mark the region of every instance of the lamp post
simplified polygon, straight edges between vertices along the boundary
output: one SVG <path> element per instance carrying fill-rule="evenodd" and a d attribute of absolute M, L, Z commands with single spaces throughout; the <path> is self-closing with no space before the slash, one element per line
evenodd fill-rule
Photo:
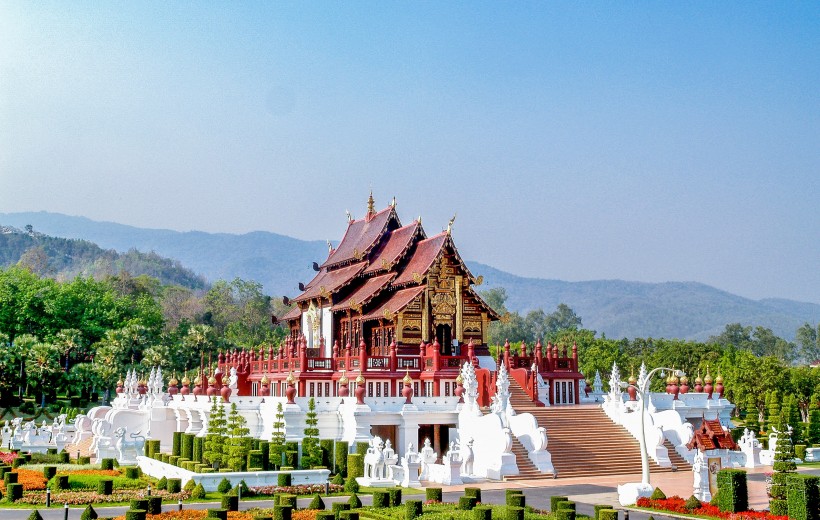
<path fill-rule="evenodd" d="M 638 390 L 641 400 L 641 419 L 640 421 L 641 429 L 639 441 L 640 443 L 642 470 L 642 484 L 650 485 L 650 473 L 645 431 L 645 418 L 647 397 L 649 392 L 649 385 L 654 374 L 659 371 L 669 371 L 680 377 L 685 376 L 684 372 L 680 370 L 676 370 L 664 367 L 658 367 L 649 372 L 644 380 L 640 382 Z"/>

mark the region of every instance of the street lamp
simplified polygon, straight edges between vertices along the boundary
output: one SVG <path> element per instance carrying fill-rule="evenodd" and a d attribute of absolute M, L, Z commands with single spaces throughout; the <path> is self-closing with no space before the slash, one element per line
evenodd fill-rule
<path fill-rule="evenodd" d="M 650 474 L 645 431 L 645 419 L 647 396 L 649 392 L 649 385 L 654 374 L 659 371 L 668 371 L 675 374 L 679 378 L 686 374 L 681 370 L 677 370 L 664 367 L 658 367 L 649 372 L 643 381 L 639 382 L 638 392 L 641 399 L 641 411 L 640 422 L 641 428 L 639 441 L 640 443 L 642 470 L 642 484 L 650 485 Z"/>

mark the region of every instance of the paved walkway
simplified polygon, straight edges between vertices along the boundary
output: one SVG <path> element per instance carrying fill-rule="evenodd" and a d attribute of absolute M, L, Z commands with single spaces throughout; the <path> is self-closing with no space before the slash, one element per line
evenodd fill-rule
<path fill-rule="evenodd" d="M 550 496 L 558 495 L 567 496 L 577 504 L 578 514 L 592 516 L 594 504 L 608 504 L 618 509 L 624 510 L 618 503 L 617 484 L 640 481 L 640 474 L 611 477 L 600 477 L 565 479 L 538 479 L 509 482 L 487 482 L 468 485 L 482 489 L 482 503 L 503 504 L 505 500 L 505 489 L 523 489 L 527 505 L 540 509 L 549 510 Z M 657 474 L 651 477 L 652 484 L 662 489 L 668 496 L 677 495 L 686 498 L 692 494 L 693 475 L 689 471 Z M 759 510 L 768 508 L 768 499 L 766 493 L 765 477 L 771 468 L 759 468 L 747 471 L 750 507 Z M 0 520 L 26 520 L 32 509 L 0 509 Z M 456 502 L 466 486 L 456 486 L 443 486 L 445 502 Z M 43 508 L 40 512 L 44 520 L 63 520 L 65 513 L 62 507 L 47 509 Z M 127 506 L 95 508 L 101 517 L 123 515 Z M 268 508 L 274 506 L 271 500 L 242 501 L 240 509 L 257 507 Z M 183 504 L 184 509 L 205 509 L 219 507 L 218 503 Z M 78 520 L 84 508 L 69 508 L 68 520 Z M 629 520 L 646 520 L 649 514 L 630 510 Z M 820 476 L 820 467 L 807 468 L 799 467 L 797 471 Z M 339 501 L 347 501 L 348 497 L 322 497 L 326 504 Z M 299 507 L 306 507 L 311 498 L 307 497 L 298 501 Z M 371 503 L 371 496 L 364 495 L 360 497 L 365 506 Z M 163 511 L 177 509 L 176 504 L 164 504 Z M 652 513 L 656 519 L 669 518 L 657 513 Z"/>

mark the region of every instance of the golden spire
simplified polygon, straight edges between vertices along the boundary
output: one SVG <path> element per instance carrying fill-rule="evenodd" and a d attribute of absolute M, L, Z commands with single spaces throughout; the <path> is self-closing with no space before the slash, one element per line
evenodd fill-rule
<path fill-rule="evenodd" d="M 266 374 L 265 374 L 260 381 L 261 384 L 264 385 L 268 385 L 269 381 L 269 380 Z"/>
<path fill-rule="evenodd" d="M 286 377 L 286 382 L 289 384 L 293 384 L 295 381 L 296 380 L 293 374 L 292 370 L 291 369 L 287 378 Z"/>
<path fill-rule="evenodd" d="M 348 379 L 346 375 L 346 371 L 344 370 L 342 370 L 342 375 L 338 381 L 340 385 L 347 385 L 348 383 Z"/>
<path fill-rule="evenodd" d="M 371 189 L 370 193 L 367 204 L 368 204 L 368 214 L 372 214 L 375 213 L 375 202 L 373 197 L 372 190 Z"/>
<path fill-rule="evenodd" d="M 406 385 L 408 385 L 412 383 L 412 379 L 409 374 L 409 368 L 406 369 L 406 374 L 402 380 Z"/>
<path fill-rule="evenodd" d="M 360 369 L 359 374 L 355 380 L 355 381 L 357 384 L 361 384 L 365 382 L 365 379 L 361 371 Z"/>
<path fill-rule="evenodd" d="M 449 220 L 446 231 L 447 234 L 450 235 L 452 230 L 452 227 L 456 219 L 456 214 L 454 214 L 452 218 Z"/>

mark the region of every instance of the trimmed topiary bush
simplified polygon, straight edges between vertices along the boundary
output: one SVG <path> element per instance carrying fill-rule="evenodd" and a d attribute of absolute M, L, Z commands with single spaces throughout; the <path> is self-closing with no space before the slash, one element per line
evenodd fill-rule
<path fill-rule="evenodd" d="M 111 495 L 113 491 L 113 479 L 109 478 L 100 479 L 97 483 L 96 490 L 98 494 L 103 495 Z"/>
<path fill-rule="evenodd" d="M 149 505 L 147 499 L 132 499 L 130 502 L 130 509 L 135 510 L 147 510 Z"/>
<path fill-rule="evenodd" d="M 377 490 L 372 493 L 373 501 L 372 503 L 374 508 L 384 508 L 389 507 L 389 493 L 385 490 Z"/>
<path fill-rule="evenodd" d="M 4 482 L 6 485 L 11 484 L 18 483 L 18 480 L 19 476 L 17 472 L 7 472 L 4 476 Z"/>
<path fill-rule="evenodd" d="M 10 483 L 6 485 L 6 498 L 11 502 L 15 502 L 23 497 L 23 485 L 18 483 Z"/>
<path fill-rule="evenodd" d="M 298 450 L 289 450 L 285 452 L 285 456 L 286 466 L 290 468 L 298 468 Z"/>
<path fill-rule="evenodd" d="M 291 485 L 291 481 L 292 481 L 290 473 L 279 473 L 277 476 L 277 482 L 280 487 L 289 486 Z"/>
<path fill-rule="evenodd" d="M 355 477 L 364 477 L 364 464 L 363 455 L 356 453 L 347 455 L 347 474 L 348 478 Z"/>
<path fill-rule="evenodd" d="M 219 483 L 217 487 L 217 491 L 224 494 L 229 492 L 232 488 L 232 486 L 230 482 L 227 478 L 223 478 Z"/>
<path fill-rule="evenodd" d="M 339 485 L 344 485 L 344 479 L 341 473 L 336 473 L 331 481 L 332 484 Z"/>
<path fill-rule="evenodd" d="M 288 506 L 280 505 L 275 505 L 273 509 L 273 520 L 291 520 L 292 514 L 292 508 Z"/>
<path fill-rule="evenodd" d="M 43 469 L 43 474 L 46 480 L 49 480 L 56 475 L 56 470 L 57 470 L 56 466 L 45 466 Z"/>
<path fill-rule="evenodd" d="M 222 509 L 229 511 L 238 511 L 239 501 L 239 497 L 235 495 L 224 495 L 221 500 L 221 505 Z"/>
<path fill-rule="evenodd" d="M 140 476 L 140 471 L 138 467 L 126 467 L 125 470 L 125 477 L 131 479 L 138 479 Z"/>
<path fill-rule="evenodd" d="M 720 511 L 734 513 L 748 510 L 748 497 L 746 472 L 742 470 L 728 469 L 721 469 L 717 475 L 717 481 L 718 491 L 716 495 L 717 501 L 717 505 Z"/>
<path fill-rule="evenodd" d="M 35 510 L 28 516 L 27 520 L 43 520 L 42 516 L 40 515 L 39 511 Z"/>
<path fill-rule="evenodd" d="M 319 511 L 316 515 L 316 520 L 335 520 L 335 514 L 331 511 Z"/>
<path fill-rule="evenodd" d="M 205 437 L 200 437 L 194 436 L 193 442 L 192 459 L 197 462 L 203 462 L 204 442 Z"/>
<path fill-rule="evenodd" d="M 391 488 L 387 490 L 389 495 L 389 499 L 390 507 L 396 507 L 401 505 L 402 499 L 402 492 L 401 488 Z"/>
<path fill-rule="evenodd" d="M 183 433 L 181 441 L 181 450 L 180 457 L 190 460 L 193 460 L 193 440 L 195 436 L 194 434 Z"/>
<path fill-rule="evenodd" d="M 125 520 L 146 520 L 146 510 L 129 510 L 125 512 Z"/>
<path fill-rule="evenodd" d="M 348 505 L 349 504 L 351 509 L 357 509 L 362 507 L 362 503 L 360 499 L 358 497 L 356 493 L 353 493 L 348 501 Z"/>
<path fill-rule="evenodd" d="M 550 512 L 557 512 L 558 508 L 558 503 L 564 501 L 568 501 L 568 496 L 563 496 L 555 495 L 550 497 Z M 510 491 L 512 490 L 507 490 Z"/>
<path fill-rule="evenodd" d="M 69 490 L 69 475 L 58 475 L 53 480 L 54 484 L 53 487 L 57 490 Z"/>
<path fill-rule="evenodd" d="M 414 520 L 416 517 L 421 516 L 423 508 L 423 504 L 421 500 L 409 500 L 405 502 L 405 520 Z"/>
<path fill-rule="evenodd" d="M 370 446 L 371 445 L 367 442 L 356 442 L 355 447 L 355 453 L 362 455 L 363 458 L 365 454 L 366 454 Z"/>
<path fill-rule="evenodd" d="M 618 520 L 618 511 L 613 509 L 600 509 L 598 520 Z"/>
<path fill-rule="evenodd" d="M 181 454 L 181 439 L 184 432 L 174 432 L 173 434 L 171 455 L 179 457 Z"/>
<path fill-rule="evenodd" d="M 344 486 L 344 490 L 351 493 L 355 493 L 359 492 L 360 487 L 357 481 L 354 477 L 348 477 L 345 482 Z"/>
<path fill-rule="evenodd" d="M 349 504 L 344 502 L 340 502 L 338 503 L 333 503 L 331 507 L 332 512 L 334 516 L 335 520 L 339 520 L 341 512 L 349 510 Z"/>
<path fill-rule="evenodd" d="M 320 495 L 317 492 L 309 504 L 307 509 L 316 510 L 325 510 L 325 504 Z"/>
<path fill-rule="evenodd" d="M 162 478 L 157 481 L 156 488 L 159 490 L 167 490 L 167 479 L 164 475 Z"/>
<path fill-rule="evenodd" d="M 562 501 L 557 503 L 557 510 L 566 509 L 575 511 L 576 509 L 576 503 L 572 501 Z"/>
<path fill-rule="evenodd" d="M 524 514 L 525 510 L 521 507 L 507 506 L 505 518 L 507 520 L 524 520 Z"/>
<path fill-rule="evenodd" d="M 358 512 L 350 511 L 340 511 L 340 520 L 359 520 L 359 514 Z"/>
<path fill-rule="evenodd" d="M 248 452 L 247 459 L 247 466 L 250 471 L 250 468 L 263 468 L 263 454 L 261 450 L 252 450 Z"/>
<path fill-rule="evenodd" d="M 525 496 L 522 494 L 512 494 L 506 497 L 506 505 L 516 507 L 525 507 L 526 503 Z M 560 503 L 564 503 L 560 501 L 559 506 L 560 509 Z"/>
<path fill-rule="evenodd" d="M 336 470 L 333 466 L 334 446 L 334 441 L 331 439 L 319 439 L 319 446 L 321 450 L 321 464 L 334 471 Z"/>
<path fill-rule="evenodd" d="M 349 450 L 349 444 L 345 441 L 335 441 L 334 446 L 334 465 L 333 469 L 335 473 L 339 473 L 346 476 L 347 466 L 347 457 Z"/>
<path fill-rule="evenodd" d="M 162 496 L 151 496 L 147 497 L 148 505 L 146 510 L 147 514 L 151 514 L 153 515 L 162 513 Z"/>
<path fill-rule="evenodd" d="M 576 511 L 572 509 L 559 509 L 556 513 L 556 520 L 575 520 L 576 516 Z"/>
<path fill-rule="evenodd" d="M 206 492 L 204 488 L 201 483 L 195 485 L 195 486 L 191 492 L 191 498 L 194 499 L 202 499 L 206 497 Z"/>
<path fill-rule="evenodd" d="M 489 506 L 476 506 L 473 510 L 473 516 L 474 520 L 491 520 L 492 516 L 492 508 Z"/>
<path fill-rule="evenodd" d="M 458 504 L 458 509 L 465 510 L 472 510 L 476 505 L 477 501 L 474 496 L 460 496 Z"/>
<path fill-rule="evenodd" d="M 598 504 L 594 506 L 594 515 L 593 519 L 595 520 L 599 520 L 599 514 L 601 510 L 606 509 L 612 509 L 612 506 L 608 505 Z"/>
<path fill-rule="evenodd" d="M 228 511 L 224 509 L 209 509 L 206 518 L 211 518 L 221 520 L 227 520 L 228 516 Z"/>
<path fill-rule="evenodd" d="M 99 516 L 90 503 L 85 509 L 81 515 L 80 520 L 96 520 Z"/>
<path fill-rule="evenodd" d="M 656 487 L 653 492 L 650 498 L 652 500 L 662 500 L 667 498 L 667 497 L 663 491 L 658 487 Z"/>
<path fill-rule="evenodd" d="M 77 460 L 77 464 L 80 465 L 89 465 L 90 463 L 90 456 L 79 456 Z"/>
<path fill-rule="evenodd" d="M 693 495 L 688 498 L 684 504 L 684 507 L 691 511 L 692 510 L 696 509 L 702 506 L 702 502 L 696 497 Z"/>
<path fill-rule="evenodd" d="M 790 520 L 816 520 L 820 519 L 820 477 L 809 475 L 794 475 L 789 480 L 787 492 L 788 516 Z"/>
<path fill-rule="evenodd" d="M 467 496 L 471 496 L 475 497 L 477 502 L 480 503 L 481 501 L 481 490 L 480 488 L 470 487 L 465 487 L 464 490 L 464 495 Z"/>
<path fill-rule="evenodd" d="M 65 452 L 62 452 L 58 454 L 58 459 L 59 463 L 69 463 L 70 461 L 70 457 L 69 453 Z"/>
<path fill-rule="evenodd" d="M 297 510 L 297 496 L 292 494 L 281 494 L 279 500 L 279 505 L 288 506 L 293 510 Z"/>
<path fill-rule="evenodd" d="M 426 500 L 429 501 L 442 502 L 443 493 L 442 492 L 442 488 L 426 488 Z"/>

